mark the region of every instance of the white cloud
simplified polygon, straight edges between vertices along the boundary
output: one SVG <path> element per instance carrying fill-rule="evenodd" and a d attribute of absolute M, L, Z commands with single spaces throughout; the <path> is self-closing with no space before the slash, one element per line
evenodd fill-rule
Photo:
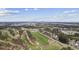
<path fill-rule="evenodd" d="M 39 9 L 37 8 L 32 9 L 36 11 Z"/>
<path fill-rule="evenodd" d="M 30 9 L 26 8 L 25 11 L 28 11 Z"/>
<path fill-rule="evenodd" d="M 4 8 L 1 8 L 0 11 L 0 16 L 4 16 L 13 14 L 14 13 L 19 13 L 19 10 L 8 10 Z"/>
<path fill-rule="evenodd" d="M 15 10 L 7 10 L 8 13 L 19 13 L 19 11 L 17 10 L 13 11 Z"/>
<path fill-rule="evenodd" d="M 50 17 L 46 17 L 40 20 L 54 21 L 59 22 L 66 22 L 64 21 L 68 22 L 77 21 L 79 20 L 79 14 L 77 13 L 66 13 L 68 14 L 63 14 L 55 15 Z"/>
<path fill-rule="evenodd" d="M 72 13 L 78 11 L 76 10 L 71 10 L 67 11 L 64 11 L 64 13 Z"/>

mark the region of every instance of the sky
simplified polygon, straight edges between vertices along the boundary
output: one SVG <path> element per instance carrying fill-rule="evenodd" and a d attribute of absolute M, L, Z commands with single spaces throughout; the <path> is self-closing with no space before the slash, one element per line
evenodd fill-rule
<path fill-rule="evenodd" d="M 79 8 L 0 8 L 0 22 L 26 22 L 24 21 L 28 22 L 26 21 L 33 22 L 31 21 L 37 22 L 41 21 L 48 22 L 79 22 Z"/>

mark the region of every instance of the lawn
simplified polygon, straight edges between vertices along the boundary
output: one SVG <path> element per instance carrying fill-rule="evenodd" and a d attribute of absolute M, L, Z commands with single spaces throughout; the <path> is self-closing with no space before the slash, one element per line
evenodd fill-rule
<path fill-rule="evenodd" d="M 38 32 L 32 32 L 32 35 L 38 40 L 39 44 L 45 45 L 48 44 L 48 38 Z"/>
<path fill-rule="evenodd" d="M 48 39 L 49 41 L 48 37 L 47 37 L 43 35 L 38 32 L 32 32 L 32 36 L 33 34 L 34 38 L 35 36 L 40 45 L 40 48 L 41 46 L 43 50 L 59 50 L 63 47 L 60 45 L 56 42 L 52 40 L 51 39 L 49 43 Z"/>

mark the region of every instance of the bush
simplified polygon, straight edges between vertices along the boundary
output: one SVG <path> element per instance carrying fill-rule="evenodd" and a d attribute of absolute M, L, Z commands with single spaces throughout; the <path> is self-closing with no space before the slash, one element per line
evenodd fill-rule
<path fill-rule="evenodd" d="M 60 50 L 74 50 L 70 47 L 64 47 Z"/>
<path fill-rule="evenodd" d="M 51 29 L 49 28 L 44 28 L 45 31 L 51 32 Z"/>
<path fill-rule="evenodd" d="M 14 29 L 8 29 L 8 30 L 14 37 L 15 34 L 13 30 Z"/>
<path fill-rule="evenodd" d="M 69 38 L 67 37 L 68 36 L 62 33 L 58 35 L 60 43 L 61 42 L 67 44 L 69 43 Z"/>
<path fill-rule="evenodd" d="M 7 39 L 9 37 L 7 32 L 6 31 L 2 31 L 2 33 L 0 30 L 0 39 L 3 40 Z"/>
<path fill-rule="evenodd" d="M 27 33 L 31 41 L 34 42 L 36 39 L 37 38 L 33 37 L 32 33 L 29 31 L 27 31 Z"/>
<path fill-rule="evenodd" d="M 79 33 L 75 33 L 75 36 L 78 37 L 79 37 Z"/>

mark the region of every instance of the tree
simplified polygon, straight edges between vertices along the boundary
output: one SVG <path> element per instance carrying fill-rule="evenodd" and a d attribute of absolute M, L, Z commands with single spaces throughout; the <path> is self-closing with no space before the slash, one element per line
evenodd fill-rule
<path fill-rule="evenodd" d="M 52 31 L 52 33 L 58 35 L 59 31 L 60 32 L 58 28 L 54 28 Z"/>
<path fill-rule="evenodd" d="M 69 38 L 67 37 L 68 36 L 62 33 L 61 33 L 57 36 L 59 37 L 59 41 L 63 43 L 68 44 L 69 42 Z"/>
<path fill-rule="evenodd" d="M 44 28 L 45 31 L 51 32 L 51 29 L 47 27 L 48 28 Z"/>
<path fill-rule="evenodd" d="M 77 37 L 79 36 L 79 33 L 77 33 L 73 34 Z"/>
<path fill-rule="evenodd" d="M 41 32 L 43 32 L 43 30 L 41 29 L 38 30 Z"/>

